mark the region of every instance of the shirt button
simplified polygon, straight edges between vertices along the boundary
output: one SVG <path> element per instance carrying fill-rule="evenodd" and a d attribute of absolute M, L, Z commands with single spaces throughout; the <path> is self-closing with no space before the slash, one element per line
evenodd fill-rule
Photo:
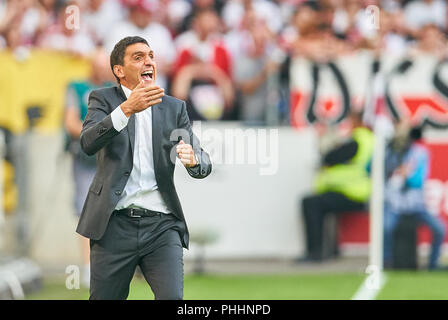
<path fill-rule="evenodd" d="M 124 175 L 126 176 L 130 176 L 130 172 L 125 172 Z"/>
<path fill-rule="evenodd" d="M 118 190 L 116 190 L 115 193 L 117 195 L 121 195 L 122 192 Z"/>

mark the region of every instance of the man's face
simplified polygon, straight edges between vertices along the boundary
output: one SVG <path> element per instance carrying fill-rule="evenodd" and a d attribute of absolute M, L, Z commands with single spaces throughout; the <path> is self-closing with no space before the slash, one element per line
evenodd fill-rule
<path fill-rule="evenodd" d="M 157 70 L 153 52 L 149 46 L 143 43 L 136 43 L 127 47 L 125 53 L 123 66 L 119 65 L 114 65 L 114 72 L 120 79 L 121 84 L 132 90 L 138 85 L 141 80 L 145 81 L 146 84 L 151 84 L 155 83 Z"/>

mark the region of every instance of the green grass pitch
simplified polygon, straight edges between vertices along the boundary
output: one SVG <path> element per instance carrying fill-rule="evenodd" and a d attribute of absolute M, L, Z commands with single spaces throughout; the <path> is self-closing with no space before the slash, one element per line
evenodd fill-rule
<path fill-rule="evenodd" d="M 356 273 L 336 274 L 323 273 L 325 274 L 267 275 L 216 275 L 210 274 L 200 275 L 189 275 L 185 276 L 184 300 L 210 300 L 229 299 L 240 300 L 245 299 L 252 300 L 274 300 L 278 299 L 291 300 L 342 300 L 351 299 L 365 278 L 365 275 Z M 444 272 L 420 272 L 388 272 L 386 284 L 376 299 L 448 299 L 448 274 Z M 69 300 L 88 299 L 88 289 L 69 290 L 65 288 L 65 278 L 45 278 L 43 289 L 38 292 L 28 296 L 27 299 L 49 300 Z M 153 294 L 145 281 L 135 277 L 131 284 L 129 299 L 154 299 Z"/>

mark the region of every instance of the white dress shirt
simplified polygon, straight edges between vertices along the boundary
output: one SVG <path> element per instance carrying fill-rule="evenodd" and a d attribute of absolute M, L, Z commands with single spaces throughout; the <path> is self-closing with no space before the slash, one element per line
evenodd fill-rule
<path fill-rule="evenodd" d="M 117 210 L 132 207 L 142 208 L 165 213 L 171 213 L 164 201 L 158 188 L 155 176 L 154 167 L 152 141 L 152 108 L 150 107 L 140 112 L 135 114 L 135 136 L 133 158 L 133 168 L 122 195 L 115 209 Z M 123 112 L 120 106 L 111 113 L 111 117 L 114 128 L 118 131 L 120 131 L 127 126 L 129 120 Z M 132 91 L 124 86 L 121 86 L 128 99 Z"/>

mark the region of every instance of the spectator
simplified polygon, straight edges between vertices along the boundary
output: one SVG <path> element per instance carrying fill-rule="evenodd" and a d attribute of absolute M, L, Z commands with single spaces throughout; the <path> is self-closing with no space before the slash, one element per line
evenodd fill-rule
<path fill-rule="evenodd" d="M 154 16 L 158 23 L 165 25 L 170 31 L 175 36 L 182 32 L 186 31 L 189 27 L 184 27 L 184 24 L 189 25 L 191 21 L 189 19 L 192 13 L 193 9 L 193 5 L 190 1 L 186 0 L 160 0 L 159 3 L 158 9 Z"/>
<path fill-rule="evenodd" d="M 409 131 L 409 139 L 404 139 L 397 134 L 395 138 L 389 145 L 386 156 L 386 177 L 385 196 L 384 219 L 384 267 L 392 267 L 393 249 L 393 235 L 400 217 L 406 214 L 414 214 L 420 222 L 428 226 L 431 230 L 433 235 L 431 251 L 429 258 L 428 269 L 433 270 L 437 268 L 440 251 L 445 235 L 445 226 L 438 218 L 428 212 L 424 199 L 424 185 L 427 179 L 429 171 L 430 154 L 428 150 L 424 145 L 422 139 L 422 128 L 416 127 Z"/>
<path fill-rule="evenodd" d="M 350 42 L 354 43 L 359 41 L 362 37 L 361 31 L 359 27 L 359 15 L 362 11 L 362 5 L 361 1 L 355 0 L 347 0 L 344 4 L 340 3 L 335 4 L 332 25 L 334 32 L 340 37 L 345 39 Z"/>
<path fill-rule="evenodd" d="M 340 55 L 349 51 L 350 47 L 348 43 L 341 40 L 335 37 L 329 25 L 320 25 L 316 28 L 310 29 L 310 31 L 297 39 L 294 44 L 293 51 L 292 50 L 294 56 L 300 56 L 311 60 L 318 63 L 326 63 L 337 58 Z"/>
<path fill-rule="evenodd" d="M 19 13 L 18 5 L 14 5 L 14 1 L 3 2 L 3 11 L 1 15 L 3 15 L 0 25 L 0 31 L 1 37 L 0 42 L 3 48 L 8 48 L 14 50 L 21 45 L 20 26 L 22 21 L 22 17 Z"/>
<path fill-rule="evenodd" d="M 308 1 L 303 4 L 296 9 L 291 18 L 289 24 L 285 27 L 280 36 L 280 39 L 284 47 L 292 51 L 295 44 L 301 43 L 304 37 L 308 36 L 317 27 L 318 23 L 318 9 L 317 5 L 313 2 Z"/>
<path fill-rule="evenodd" d="M 23 31 L 24 30 L 25 14 L 24 14 L 30 7 L 31 3 L 26 1 L 20 2 L 6 1 L 3 8 L 4 19 L 0 24 L 0 47 L 5 49 L 12 53 L 16 61 L 22 62 L 28 59 L 30 55 L 30 50 L 33 44 L 26 36 Z M 0 17 L 2 14 L 0 11 Z"/>
<path fill-rule="evenodd" d="M 198 12 L 193 21 L 193 29 L 182 34 L 176 39 L 176 45 L 178 49 L 178 56 L 175 64 L 172 89 L 172 94 L 178 98 L 188 100 L 188 112 L 191 120 L 212 120 L 223 119 L 232 108 L 234 95 L 231 79 L 231 57 L 219 31 L 219 18 L 213 10 L 207 10 Z"/>
<path fill-rule="evenodd" d="M 88 0 L 86 5 L 82 13 L 82 22 L 86 24 L 89 32 L 96 45 L 102 45 L 111 29 L 115 24 L 124 19 L 124 11 L 122 6 L 118 0 Z"/>
<path fill-rule="evenodd" d="M 193 28 L 193 21 L 198 12 L 208 10 L 212 10 L 219 14 L 221 10 L 222 5 L 220 1 L 210 0 L 191 0 L 192 6 L 189 11 L 185 16 L 182 21 L 177 30 L 176 30 L 178 34 L 183 33 Z"/>
<path fill-rule="evenodd" d="M 90 78 L 82 81 L 75 81 L 70 83 L 67 89 L 64 122 L 64 126 L 67 133 L 68 142 L 67 147 L 73 158 L 73 174 L 75 189 L 74 198 L 75 212 L 78 219 L 81 214 L 83 205 L 90 185 L 96 172 L 96 158 L 93 156 L 88 156 L 81 150 L 80 143 L 80 135 L 82 128 L 82 124 L 87 113 L 88 105 L 88 98 L 91 91 L 105 86 L 108 82 L 112 82 L 112 75 L 110 71 L 109 57 L 102 49 L 98 49 L 92 54 L 91 63 L 92 69 Z M 89 239 L 81 237 L 81 250 L 84 267 L 82 274 L 82 284 L 87 287 L 89 286 L 90 275 L 89 256 Z"/>
<path fill-rule="evenodd" d="M 252 37 L 249 31 L 254 28 L 257 23 L 261 24 L 254 11 L 250 6 L 246 10 L 240 24 L 238 28 L 232 29 L 225 33 L 224 38 L 225 44 L 229 51 L 232 57 L 232 61 L 236 61 L 239 57 L 247 51 L 247 48 L 246 48 L 251 41 Z"/>
<path fill-rule="evenodd" d="M 381 25 L 380 24 L 381 32 L 382 49 L 384 53 L 392 54 L 396 56 L 405 55 L 408 50 L 409 50 L 410 44 L 407 38 L 409 33 L 409 31 L 405 23 L 403 10 L 399 9 L 395 9 L 395 10 L 391 12 L 383 11 L 380 17 Z"/>
<path fill-rule="evenodd" d="M 328 13 L 322 13 L 318 4 L 312 1 L 307 1 L 300 5 L 294 13 L 288 26 L 282 32 L 279 38 L 279 42 L 282 48 L 288 52 L 291 57 L 303 57 L 318 62 L 325 63 L 348 50 L 348 45 L 336 37 L 331 25 L 325 22 L 325 15 Z"/>
<path fill-rule="evenodd" d="M 406 22 L 408 26 L 412 31 L 415 35 L 419 29 L 426 25 L 431 24 L 435 25 L 443 30 L 446 30 L 447 22 L 446 15 L 447 17 L 447 10 L 446 1 L 440 0 L 415 0 L 410 2 L 405 6 L 404 10 Z"/>
<path fill-rule="evenodd" d="M 76 17 L 77 13 L 66 9 L 72 5 L 77 5 L 77 1 L 70 0 L 63 3 L 65 4 L 59 8 L 57 12 L 57 22 L 50 26 L 48 28 L 42 35 L 38 41 L 38 45 L 42 48 L 57 50 L 83 56 L 87 56 L 89 54 L 96 48 L 93 40 L 88 33 L 87 29 L 85 28 L 84 24 L 80 23 L 80 16 Z"/>
<path fill-rule="evenodd" d="M 223 8 L 222 14 L 223 20 L 227 29 L 233 29 L 238 28 L 244 15 L 245 11 L 249 8 L 253 9 L 257 17 L 265 22 L 271 32 L 275 34 L 279 33 L 283 26 L 284 22 L 282 19 L 282 14 L 279 7 L 274 1 L 262 0 L 231 0 L 226 2 L 225 6 Z"/>
<path fill-rule="evenodd" d="M 326 215 L 364 210 L 370 196 L 371 184 L 367 169 L 373 150 L 373 133 L 362 124 L 362 115 L 353 112 L 349 117 L 352 128 L 350 139 L 327 153 L 323 158 L 323 164 L 315 180 L 314 187 L 315 194 L 305 197 L 301 203 L 306 235 L 306 254 L 304 258 L 300 258 L 297 262 L 308 261 L 319 262 L 323 260 L 323 229 L 324 219 Z"/>
<path fill-rule="evenodd" d="M 290 20 L 295 10 L 295 8 L 299 6 L 304 0 L 280 0 L 276 1 L 278 6 L 281 13 L 281 18 L 283 26 L 284 27 Z"/>
<path fill-rule="evenodd" d="M 30 47 L 35 44 L 36 40 L 40 34 L 47 26 L 49 19 L 46 11 L 40 3 L 34 0 L 22 0 L 18 1 L 6 0 L 0 1 L 0 47 L 4 47 L 6 44 L 6 35 L 11 29 L 15 29 L 14 32 L 17 32 L 18 38 L 18 46 L 23 46 Z"/>
<path fill-rule="evenodd" d="M 417 35 L 418 41 L 414 47 L 410 51 L 411 54 L 416 55 L 430 55 L 438 57 L 440 59 L 445 59 L 448 55 L 448 48 L 446 39 L 444 35 L 441 30 L 434 25 L 431 24 L 423 26 L 418 32 Z"/>
<path fill-rule="evenodd" d="M 157 84 L 162 87 L 168 89 L 168 78 L 171 72 L 173 62 L 176 56 L 176 52 L 170 31 L 165 26 L 153 21 L 153 12 L 157 10 L 157 2 L 150 0 L 124 0 L 124 2 L 129 9 L 129 14 L 127 19 L 116 24 L 107 35 L 105 42 L 105 47 L 108 52 L 111 52 L 115 44 L 123 38 L 130 35 L 142 37 L 150 42 L 153 50 L 158 54 L 155 57 L 158 68 Z"/>
<path fill-rule="evenodd" d="M 275 53 L 280 51 L 273 42 L 273 37 L 263 20 L 257 19 L 257 22 L 252 25 L 248 31 L 248 36 L 245 43 L 245 50 L 235 59 L 234 74 L 235 87 L 241 93 L 240 109 L 241 107 L 239 119 L 251 124 L 266 124 L 266 118 L 269 107 L 275 107 L 270 99 L 269 93 L 276 90 L 273 86 L 278 86 L 277 82 L 270 87 L 269 79 L 278 71 L 280 64 L 283 60 L 282 56 L 276 57 Z"/>

